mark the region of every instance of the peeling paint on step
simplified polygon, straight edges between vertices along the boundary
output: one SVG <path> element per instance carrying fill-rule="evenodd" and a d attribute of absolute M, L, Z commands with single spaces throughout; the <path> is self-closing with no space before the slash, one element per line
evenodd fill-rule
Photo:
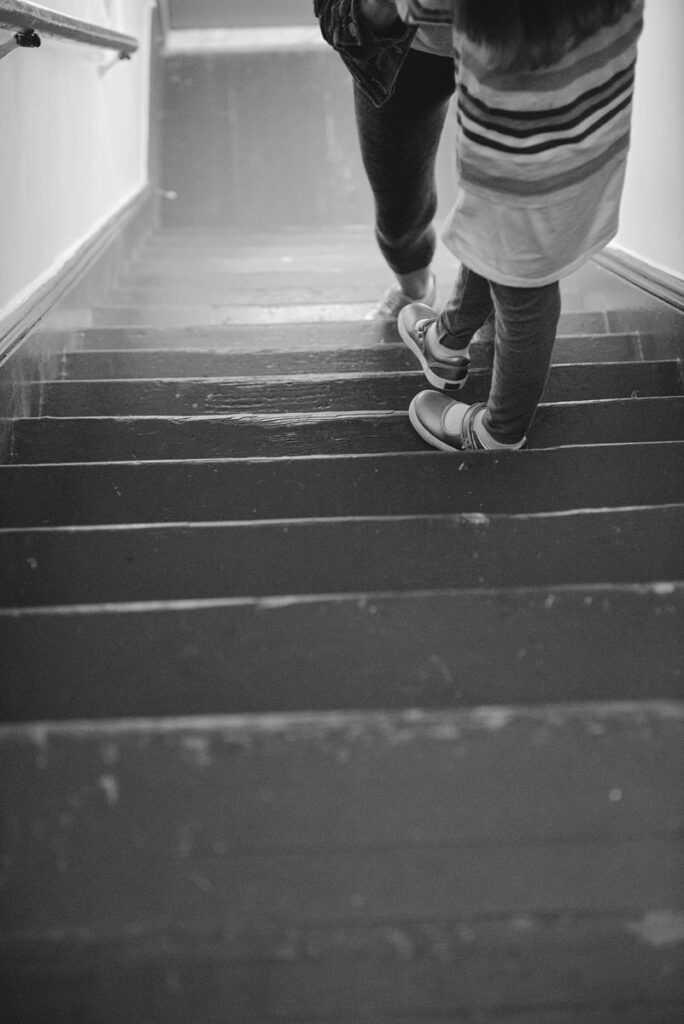
<path fill-rule="evenodd" d="M 114 775 L 107 774 L 100 777 L 98 784 L 104 793 L 110 808 L 118 804 L 120 795 L 118 781 Z"/>
<path fill-rule="evenodd" d="M 638 937 L 644 943 L 655 948 L 659 948 L 684 945 L 684 911 L 661 910 L 648 912 L 640 922 L 628 924 L 627 929 Z"/>

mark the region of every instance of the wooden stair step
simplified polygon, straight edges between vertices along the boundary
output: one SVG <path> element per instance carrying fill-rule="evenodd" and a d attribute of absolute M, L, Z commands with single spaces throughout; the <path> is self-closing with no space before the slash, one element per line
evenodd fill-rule
<path fill-rule="evenodd" d="M 211 288 L 201 283 L 194 285 L 155 287 L 151 286 L 119 288 L 110 291 L 107 296 L 107 306 L 111 308 L 122 307 L 144 308 L 181 307 L 196 308 L 200 306 L 219 309 L 236 306 L 273 306 L 339 304 L 375 304 L 388 286 L 386 275 L 376 275 L 360 272 L 358 279 L 349 281 L 347 275 L 339 282 L 318 281 L 310 275 L 302 274 L 302 278 L 309 277 L 310 281 L 280 283 L 279 275 L 265 275 L 261 284 L 250 274 L 244 283 L 232 280 L 216 288 Z"/>
<path fill-rule="evenodd" d="M 572 447 L 512 453 L 464 453 L 456 457 L 437 451 L 356 456 L 324 456 L 246 460 L 242 459 L 92 463 L 82 462 L 0 467 L 0 527 L 22 527 L 237 520 L 406 514 L 551 512 L 574 508 L 608 508 L 684 502 L 684 442 Z"/>
<path fill-rule="evenodd" d="M 405 411 L 416 393 L 428 386 L 421 371 L 416 368 L 409 372 L 335 375 L 312 373 L 302 376 L 256 377 L 208 380 L 204 378 L 49 382 L 31 385 L 28 389 L 29 400 L 35 412 L 48 417 L 68 416 L 219 415 L 249 412 L 265 414 L 363 410 Z M 683 388 L 679 364 L 674 361 L 606 364 L 567 364 L 551 368 L 542 400 L 546 403 L 573 402 L 600 399 L 682 396 Z M 491 371 L 476 369 L 471 372 L 464 387 L 452 396 L 469 403 L 487 400 L 491 384 Z"/>
<path fill-rule="evenodd" d="M 340 299 L 328 302 L 311 300 L 301 301 L 283 301 L 283 297 L 278 295 L 276 290 L 271 290 L 274 297 L 272 302 L 264 301 L 254 304 L 236 302 L 234 297 L 221 304 L 211 305 L 201 302 L 180 305 L 155 304 L 117 305 L 110 302 L 96 307 L 92 312 L 92 323 L 96 326 L 155 325 L 159 326 L 245 324 L 351 322 L 362 320 L 372 312 L 378 297 L 351 302 Z M 575 304 L 565 304 L 568 312 L 583 312 L 580 300 Z"/>
<path fill-rule="evenodd" d="M 145 326 L 96 326 L 51 333 L 56 346 L 67 352 L 79 349 L 196 348 L 209 348 L 219 351 L 273 351 L 286 349 L 307 350 L 373 347 L 388 344 L 401 344 L 396 324 L 359 320 L 320 322 L 313 324 L 291 323 L 223 325 Z M 561 315 L 557 346 L 571 335 L 572 343 L 582 347 L 611 345 L 611 339 L 606 314 L 594 313 L 565 313 Z M 621 330 L 617 335 L 637 342 L 643 333 L 633 328 Z M 639 349 L 631 347 L 630 358 L 642 358 Z M 571 361 L 587 361 L 577 358 Z"/>
<path fill-rule="evenodd" d="M 39 976 L 50 992 L 78 987 L 81 1012 L 111 990 L 100 1024 L 131 1018 L 124 1007 L 157 1008 L 157 1019 L 179 1019 L 176 1009 L 193 1010 L 185 1019 L 221 1019 L 227 1000 L 245 1024 L 279 1020 L 324 1022 L 369 1019 L 466 1021 L 475 1017 L 539 1024 L 668 1021 L 682 994 L 680 849 L 683 715 L 681 703 L 591 704 L 461 711 L 249 717 L 13 726 L 2 731 L 7 783 L 3 789 L 3 953 L 15 955 L 3 978 L 11 992 Z M 158 1004 L 171 965 L 176 982 Z M 635 1005 L 652 1016 L 635 1017 Z"/>
<path fill-rule="evenodd" d="M 365 238 L 357 242 L 336 244 L 323 239 L 321 243 L 300 244 L 283 239 L 272 245 L 223 243 L 172 245 L 149 243 L 139 250 L 126 266 L 128 275 L 172 270 L 177 274 L 186 270 L 192 275 L 199 269 L 212 269 L 232 273 L 262 275 L 296 271 L 344 273 L 348 271 L 354 273 L 361 267 L 368 268 L 372 273 L 384 275 L 388 283 L 394 279 L 372 238 Z M 458 271 L 458 260 L 445 248 L 439 247 L 432 264 L 436 274 L 446 273 L 452 284 Z"/>
<path fill-rule="evenodd" d="M 122 1021 L 217 1021 L 228 1004 L 240 1024 L 312 1024 L 356 1024 L 361 1013 L 400 1024 L 470 1024 L 474 1021 L 517 1024 L 681 1024 L 681 1000 L 663 1001 L 676 987 L 670 980 L 679 965 L 672 952 L 645 952 L 627 936 L 641 925 L 628 915 L 618 916 L 607 925 L 579 917 L 539 926 L 533 940 L 519 937 L 521 916 L 513 916 L 498 926 L 475 927 L 475 922 L 406 927 L 402 921 L 372 928 L 285 929 L 256 955 L 257 962 L 234 961 L 212 937 L 212 932 L 174 933 L 150 953 L 150 939 L 128 939 L 129 958 L 120 956 L 121 943 L 93 942 L 86 946 L 71 937 L 63 939 L 59 958 L 50 955 L 47 941 L 37 952 L 33 943 L 2 983 L 7 1024 L 22 1024 L 28 1018 L 36 1024 L 50 1024 L 57 1004 L 71 1020 L 86 1019 L 92 1024 L 118 1024 Z M 467 971 L 470 986 L 492 993 L 492 976 L 502 979 L 482 1010 L 482 998 L 454 992 L 454 976 Z M 533 1005 L 520 1010 L 527 1000 L 518 995 L 534 979 Z M 593 957 L 578 959 L 577 951 L 592 947 Z M 409 968 L 404 950 L 414 950 L 418 953 Z M 611 1002 L 594 1004 L 597 989 Z M 299 1008 L 316 1010 L 314 1018 L 296 1013 Z M 511 968 L 510 944 L 516 945 L 515 969 Z M 565 1008 L 548 1004 L 547 999 L 560 999 Z M 283 963 L 288 952 L 295 962 Z M 619 1002 L 618 992 L 631 1004 Z M 433 1010 L 444 1005 L 445 1015 Z M 538 970 L 544 962 L 543 981 Z M 391 1018 L 381 1016 L 389 1007 Z M 340 1018 L 339 1008 L 350 1013 Z M 512 1010 L 506 999 L 516 1000 Z M 479 1007 L 474 1018 L 470 1006 Z"/>
<path fill-rule="evenodd" d="M 151 272 L 142 266 L 131 265 L 127 271 L 118 276 L 116 287 L 109 292 L 120 305 L 123 293 L 157 294 L 161 298 L 176 302 L 179 295 L 193 295 L 198 299 L 211 302 L 225 298 L 227 292 L 238 294 L 244 290 L 265 291 L 271 289 L 319 289 L 350 288 L 376 289 L 366 297 L 376 300 L 394 279 L 390 271 L 382 265 L 370 266 L 366 263 L 342 267 L 326 264 L 314 270 L 292 268 L 286 258 L 278 269 L 260 273 L 253 270 L 210 270 L 200 262 L 199 268 L 185 275 L 179 275 L 174 262 L 169 263 L 166 271 Z M 440 270 L 440 289 L 446 293 L 452 283 L 453 269 Z M 358 294 L 352 294 L 350 301 L 358 301 Z"/>
<path fill-rule="evenodd" d="M 289 262 L 277 270 L 233 272 L 218 276 L 214 270 L 207 280 L 201 258 L 194 272 L 179 280 L 172 266 L 168 275 L 130 272 L 108 293 L 107 304 L 112 306 L 189 305 L 207 304 L 212 306 L 239 305 L 376 302 L 394 279 L 384 265 L 354 265 L 346 268 L 302 269 L 288 270 Z M 451 290 L 455 274 L 455 267 L 437 267 L 438 294 L 445 300 Z M 564 307 L 585 308 L 578 294 L 571 286 L 561 283 Z"/>
<path fill-rule="evenodd" d="M 0 607 L 13 608 L 118 602 L 433 589 L 543 586 L 547 585 L 676 581 L 684 574 L 684 506 L 508 516 L 473 514 L 415 517 L 351 518 L 108 527 L 73 527 L 0 531 L 0 557 L 4 578 Z"/>
<path fill-rule="evenodd" d="M 0 612 L 0 647 L 3 651 L 4 681 L 0 696 L 0 721 L 81 720 L 336 710 L 467 707 L 513 703 L 521 705 L 595 700 L 598 686 L 603 701 L 684 698 L 682 613 L 684 609 L 684 583 L 651 585 L 613 585 L 428 591 L 254 599 L 187 600 Z"/>
<path fill-rule="evenodd" d="M 16 464 L 77 461 L 110 461 L 290 456 L 411 451 L 427 450 L 429 446 L 415 433 L 404 410 L 400 412 L 340 412 L 174 416 L 64 417 L 21 418 L 12 422 L 10 461 Z M 533 449 L 567 446 L 677 440 L 684 439 L 684 397 L 657 397 L 540 405 L 528 434 L 528 446 Z"/>
<path fill-rule="evenodd" d="M 412 371 L 417 366 L 415 358 L 405 345 L 389 342 L 365 347 L 320 347 L 316 349 L 256 349 L 204 347 L 170 348 L 117 348 L 84 350 L 64 353 L 59 359 L 59 378 L 69 380 L 127 379 L 287 375 L 306 374 L 313 372 L 334 374 Z M 638 334 L 603 336 L 600 340 L 587 336 L 559 338 L 554 348 L 553 361 L 555 366 L 567 363 L 640 362 L 642 339 Z M 477 342 L 470 347 L 471 368 L 476 369 L 491 365 L 493 343 Z M 268 344 L 268 339 L 261 332 L 257 342 Z"/>

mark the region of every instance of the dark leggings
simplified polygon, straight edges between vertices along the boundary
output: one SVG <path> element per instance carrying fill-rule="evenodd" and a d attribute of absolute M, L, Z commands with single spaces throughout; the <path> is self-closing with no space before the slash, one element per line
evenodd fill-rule
<path fill-rule="evenodd" d="M 399 74 L 393 96 L 385 105 L 377 109 L 355 85 L 355 106 L 362 156 L 376 204 L 376 236 L 384 258 L 395 273 L 408 274 L 431 264 L 437 240 L 432 223 L 436 210 L 435 161 L 440 138 L 454 86 L 453 60 L 410 50 Z M 475 332 L 495 314 L 496 334 L 492 383 L 484 423 L 494 438 L 503 443 L 517 443 L 527 431 L 545 386 L 560 312 L 559 284 L 555 283 L 538 288 L 515 288 L 494 283 L 462 266 L 452 292 L 438 319 L 438 332 L 444 345 L 458 350 L 467 346 Z"/>
<path fill-rule="evenodd" d="M 453 59 L 410 50 L 399 73 L 394 94 L 382 107 L 376 108 L 355 83 L 355 109 L 362 156 L 367 176 L 375 199 L 376 237 L 381 251 L 390 268 L 397 274 L 409 274 L 430 265 L 437 244 L 433 221 L 437 205 L 435 166 L 437 151 L 450 99 L 455 87 Z"/>
<path fill-rule="evenodd" d="M 507 286 L 490 281 L 461 265 L 454 288 L 438 319 L 437 328 L 439 339 L 445 346 L 457 350 L 465 349 L 476 332 L 494 315 L 496 328 L 492 380 L 484 422 L 494 439 L 503 443 L 515 443 L 525 435 L 532 420 L 546 383 L 560 314 L 560 290 L 557 282 L 542 286 L 525 288 Z"/>

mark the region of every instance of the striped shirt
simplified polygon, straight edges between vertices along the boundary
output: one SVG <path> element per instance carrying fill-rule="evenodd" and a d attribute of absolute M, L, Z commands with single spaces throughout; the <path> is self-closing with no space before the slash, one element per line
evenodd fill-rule
<path fill-rule="evenodd" d="M 457 194 L 443 234 L 446 244 L 465 265 L 489 279 L 514 286 L 536 286 L 549 283 L 573 271 L 615 237 L 629 141 L 637 41 L 642 28 L 643 0 L 635 0 L 633 7 L 616 25 L 605 27 L 550 66 L 533 71 L 492 71 L 482 50 L 465 39 L 455 39 L 457 65 L 456 138 Z"/>

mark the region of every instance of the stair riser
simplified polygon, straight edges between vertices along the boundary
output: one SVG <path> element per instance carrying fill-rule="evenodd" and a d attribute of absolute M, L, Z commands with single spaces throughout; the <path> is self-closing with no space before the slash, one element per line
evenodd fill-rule
<path fill-rule="evenodd" d="M 192 348 L 193 334 L 186 349 L 145 349 L 123 348 L 119 351 L 86 351 L 69 353 L 60 358 L 59 369 L 54 375 L 67 380 L 81 380 L 289 375 L 299 375 L 313 372 L 334 374 L 414 371 L 416 367 L 415 358 L 404 344 L 389 343 L 368 347 L 326 349 L 320 345 L 317 350 L 268 351 L 232 351 L 223 339 L 216 338 L 216 345 L 224 343 L 224 351 L 213 350 L 208 342 L 204 348 Z M 641 362 L 641 339 L 635 335 L 593 337 L 559 338 L 554 348 L 553 364 L 633 362 Z M 493 344 L 475 342 L 470 347 L 471 369 L 479 369 L 492 364 Z M 108 335 L 95 334 L 92 340 L 105 342 Z M 128 341 L 126 337 L 111 340 L 121 346 Z M 149 339 L 152 345 L 164 341 L 161 337 Z M 91 339 L 87 335 L 81 343 L 88 345 Z"/>
<path fill-rule="evenodd" d="M 414 366 L 414 373 L 343 377 L 314 377 L 310 379 L 204 381 L 65 381 L 33 385 L 31 398 L 34 413 L 46 416 L 180 416 L 230 414 L 244 411 L 264 414 L 310 412 L 334 410 L 399 410 L 407 407 L 416 393 L 427 386 L 424 375 Z M 682 395 L 682 381 L 678 364 L 672 361 L 668 363 L 640 363 L 609 365 L 552 367 L 542 400 L 546 403 L 583 401 L 597 399 Z M 491 385 L 491 373 L 483 370 L 471 371 L 465 387 L 453 395 L 466 402 L 486 401 Z"/>
<path fill-rule="evenodd" d="M 676 507 L 542 517 L 444 517 L 425 519 L 295 521 L 275 523 L 150 527 L 119 529 L 44 530 L 0 533 L 0 562 L 4 569 L 2 607 L 26 607 L 90 603 L 278 595 L 408 591 L 421 589 L 511 587 L 669 580 L 676 581 L 684 576 L 684 548 L 681 543 L 684 509 Z"/>
<path fill-rule="evenodd" d="M 424 451 L 430 449 L 409 424 L 407 413 L 333 413 L 325 414 L 275 415 L 261 416 L 245 413 L 232 416 L 197 417 L 39 418 L 14 421 L 10 462 L 21 464 L 79 461 L 118 461 L 276 457 L 333 454 Z M 528 434 L 528 446 L 535 450 L 563 445 L 585 445 L 684 440 L 684 398 L 645 398 L 540 406 Z"/>
<path fill-rule="evenodd" d="M 608 586 L 492 592 L 453 592 L 237 602 L 206 606 L 186 602 L 177 607 L 83 608 L 69 613 L 0 613 L 0 641 L 5 669 L 0 702 L 0 721 L 84 719 L 422 707 L 436 708 L 594 700 L 599 686 L 603 700 L 681 699 L 684 695 L 682 621 L 684 590 L 674 585 L 653 589 Z M 644 640 L 634 644 L 635 622 Z"/>
<path fill-rule="evenodd" d="M 450 513 L 454 511 L 500 513 L 561 511 L 571 507 L 583 508 L 673 504 L 684 501 L 684 444 L 672 442 L 653 445 L 613 446 L 497 454 L 472 453 L 456 456 L 432 452 L 385 455 L 321 457 L 274 460 L 169 463 L 153 462 L 0 467 L 0 527 L 80 525 L 115 523 L 211 521 L 373 515 Z"/>
<path fill-rule="evenodd" d="M 227 720 L 7 730 L 3 735 L 8 823 L 2 850 L 7 880 L 3 918 L 5 959 L 20 966 L 12 986 L 27 985 L 26 963 L 46 964 L 48 977 L 75 975 L 104 960 L 91 986 L 116 965 L 120 979 L 137 967 L 129 1000 L 141 997 L 145 965 L 176 965 L 175 999 L 191 998 L 184 986 L 211 963 L 223 976 L 199 996 L 218 1008 L 220 994 L 251 1024 L 271 1019 L 339 1021 L 365 998 L 378 1020 L 388 1006 L 417 1019 L 463 1014 L 527 1009 L 526 1021 L 557 1003 L 580 1010 L 606 1003 L 628 1006 L 677 1002 L 682 994 L 681 917 L 679 907 L 681 874 L 677 836 L 683 825 L 679 785 L 684 747 L 680 706 L 579 707 L 372 717 L 333 715 L 320 719 Z M 59 928 L 60 947 L 48 942 Z"/>

